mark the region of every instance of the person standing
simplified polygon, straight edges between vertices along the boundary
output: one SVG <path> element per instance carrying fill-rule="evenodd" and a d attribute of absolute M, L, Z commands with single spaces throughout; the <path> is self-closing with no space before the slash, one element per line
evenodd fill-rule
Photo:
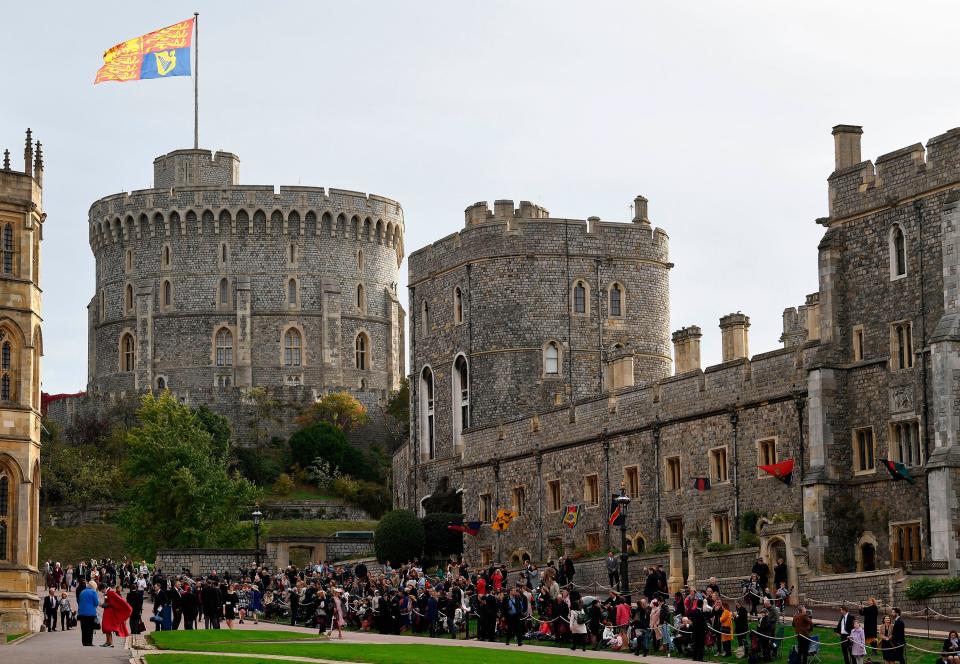
<path fill-rule="evenodd" d="M 87 587 L 83 589 L 79 596 L 78 603 L 78 621 L 80 622 L 82 643 L 83 646 L 92 646 L 93 634 L 97 616 L 97 608 L 100 604 L 99 597 L 96 590 L 96 584 L 93 582 L 88 582 Z"/>
<path fill-rule="evenodd" d="M 611 589 L 619 589 L 619 562 L 615 556 L 613 550 L 609 550 L 606 562 L 606 567 L 608 575 L 608 579 Z"/>
<path fill-rule="evenodd" d="M 859 611 L 863 618 L 863 625 L 865 641 L 868 645 L 877 646 L 877 639 L 878 617 L 879 611 L 877 605 L 876 599 L 871 597 L 868 601 L 866 605 L 861 607 Z"/>
<path fill-rule="evenodd" d="M 68 631 L 71 627 L 70 622 L 72 611 L 71 603 L 68 595 L 66 591 L 61 593 L 61 597 L 59 603 L 59 607 L 61 623 L 61 631 Z"/>
<path fill-rule="evenodd" d="M 523 597 L 519 594 L 516 588 L 513 588 L 506 599 L 504 611 L 507 622 L 507 627 L 505 643 L 508 646 L 511 638 L 515 634 L 518 647 L 523 645 L 522 639 L 523 635 L 522 620 L 525 613 Z"/>
<path fill-rule="evenodd" d="M 200 599 L 203 610 L 205 629 L 212 629 L 216 630 L 220 629 L 219 621 L 221 602 L 218 588 L 212 581 L 208 581 L 202 589 Z"/>
<path fill-rule="evenodd" d="M 569 623 L 572 640 L 571 650 L 576 650 L 577 644 L 581 645 L 583 651 L 586 651 L 587 629 L 587 617 L 580 600 L 576 600 L 571 608 L 569 615 Z"/>
<path fill-rule="evenodd" d="M 341 590 L 338 588 L 334 590 L 333 607 L 333 615 L 330 633 L 332 637 L 332 629 L 336 629 L 338 633 L 338 638 L 343 640 L 342 629 L 345 623 L 344 613 L 345 614 Z"/>
<path fill-rule="evenodd" d="M 105 643 L 100 647 L 114 647 L 113 642 L 114 635 L 126 638 L 130 634 L 127 622 L 132 613 L 132 608 L 114 589 L 101 586 L 101 590 L 105 592 L 103 608 L 102 630 L 106 638 Z"/>
<path fill-rule="evenodd" d="M 704 661 L 705 642 L 707 629 L 707 620 L 701 606 L 701 602 L 698 600 L 688 615 L 690 626 L 694 661 Z"/>
<path fill-rule="evenodd" d="M 131 614 L 129 620 L 130 633 L 134 634 L 138 634 L 143 631 L 141 627 L 142 620 L 143 598 L 143 591 L 139 589 L 136 583 L 134 582 L 127 594 L 126 600 L 131 607 Z"/>
<path fill-rule="evenodd" d="M 851 651 L 852 656 L 856 664 L 863 664 L 866 653 L 866 646 L 864 630 L 862 624 L 857 620 L 855 620 L 853 629 L 851 633 L 850 641 L 852 646 Z"/>
<path fill-rule="evenodd" d="M 893 608 L 893 619 L 892 640 L 894 648 L 894 660 L 901 664 L 905 664 L 905 624 L 901 616 L 901 612 L 899 608 Z"/>
<path fill-rule="evenodd" d="M 171 589 L 168 593 L 168 598 L 171 606 L 172 616 L 172 621 L 171 630 L 178 630 L 182 619 L 182 594 L 181 583 L 179 580 L 175 580 Z"/>
<path fill-rule="evenodd" d="M 767 584 L 770 570 L 768 565 L 765 561 L 762 556 L 758 556 L 756 561 L 752 568 L 752 573 L 757 575 L 758 582 L 760 587 L 761 594 L 765 594 L 767 590 Z"/>
<path fill-rule="evenodd" d="M 194 630 L 196 626 L 197 618 L 199 610 L 199 598 L 194 589 L 187 585 L 182 589 L 181 600 L 181 610 L 185 630 Z"/>
<path fill-rule="evenodd" d="M 721 636 L 720 634 L 721 645 L 720 649 L 725 657 L 732 657 L 733 625 L 733 615 L 724 603 L 720 601 L 719 606 L 720 611 L 719 618 L 719 622 L 721 626 Z"/>
<path fill-rule="evenodd" d="M 879 646 L 884 662 L 891 663 L 897 661 L 896 650 L 893 643 L 893 623 L 890 616 L 884 616 L 883 621 L 878 628 L 878 632 Z"/>
<path fill-rule="evenodd" d="M 233 622 L 237 616 L 238 596 L 235 584 L 230 584 L 227 591 L 224 595 L 223 600 L 224 616 L 228 629 L 233 629 Z"/>
<path fill-rule="evenodd" d="M 59 602 L 56 589 L 51 585 L 48 590 L 48 594 L 44 599 L 43 605 L 44 625 L 47 631 L 51 632 L 56 631 L 57 621 L 57 614 Z"/>
<path fill-rule="evenodd" d="M 850 638 L 853 628 L 853 618 L 849 613 L 845 606 L 841 606 L 839 619 L 833 631 L 838 634 L 840 638 L 840 645 L 844 660 L 844 664 L 852 664 L 852 658 L 851 653 L 852 645 Z"/>
<path fill-rule="evenodd" d="M 297 615 L 299 611 L 300 599 L 300 581 L 295 585 L 291 585 L 288 591 L 289 608 L 292 626 L 296 626 L 297 620 Z"/>
<path fill-rule="evenodd" d="M 794 616 L 792 622 L 795 633 L 797 636 L 797 649 L 800 660 L 800 664 L 807 664 L 810 640 L 810 635 L 813 626 L 811 618 L 807 613 L 805 606 L 798 606 L 798 612 Z"/>

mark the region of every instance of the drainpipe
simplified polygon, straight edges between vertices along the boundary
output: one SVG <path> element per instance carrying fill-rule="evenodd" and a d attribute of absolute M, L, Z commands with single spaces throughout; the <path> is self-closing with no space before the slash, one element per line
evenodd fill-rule
<path fill-rule="evenodd" d="M 917 254 L 919 286 L 919 296 L 921 336 L 920 369 L 922 394 L 921 411 L 923 426 L 921 430 L 923 445 L 924 460 L 929 459 L 929 437 L 928 433 L 929 411 L 927 394 L 928 386 L 927 382 L 926 359 L 927 338 L 926 329 L 926 313 L 924 287 L 925 286 L 923 252 L 923 206 L 922 201 L 918 200 L 913 202 L 918 230 Z M 931 518 L 929 494 L 929 474 L 925 472 L 925 488 L 927 496 L 925 513 L 926 521 L 925 555 L 930 560 L 932 555 L 931 536 Z"/>
<path fill-rule="evenodd" d="M 572 324 L 572 280 L 570 272 L 570 258 L 568 233 L 569 227 L 569 223 L 565 221 L 564 224 L 566 269 L 567 285 L 567 344 L 567 372 L 568 378 L 565 391 L 568 391 L 568 404 L 572 404 L 574 398 L 572 377 L 573 359 Z"/>
<path fill-rule="evenodd" d="M 410 333 L 410 354 L 413 371 L 410 376 L 409 385 L 410 401 L 409 405 L 410 419 L 410 434 L 411 456 L 413 460 L 412 485 L 411 497 L 412 501 L 409 507 L 417 513 L 417 494 L 419 455 L 419 433 L 417 420 L 419 415 L 418 400 L 419 376 L 416 364 L 417 309 L 415 295 L 415 287 L 411 286 L 409 289 L 411 310 L 409 327 Z"/>
<path fill-rule="evenodd" d="M 738 473 L 739 462 L 737 445 L 738 435 L 738 415 L 736 411 L 732 411 L 729 417 L 732 428 L 732 436 L 733 458 L 734 508 L 735 538 L 735 543 L 739 546 L 740 538 L 740 514 L 739 501 L 740 491 Z"/>
<path fill-rule="evenodd" d="M 656 423 L 652 432 L 654 447 L 654 492 L 656 497 L 655 506 L 655 525 L 656 541 L 661 540 L 661 502 L 660 479 L 660 430 L 659 423 Z"/>
<path fill-rule="evenodd" d="M 606 491 L 603 499 L 606 500 L 606 496 L 611 494 L 610 486 L 609 463 L 609 441 L 606 427 L 601 434 L 602 440 L 602 446 L 604 457 L 604 470 Z M 610 539 L 609 510 L 610 508 L 608 503 L 607 512 L 608 526 L 606 529 L 606 547 L 609 551 L 611 544 Z"/>
<path fill-rule="evenodd" d="M 535 459 L 537 469 L 538 491 L 537 493 L 538 497 L 537 503 L 538 513 L 538 531 L 539 535 L 538 540 L 538 560 L 543 561 L 544 538 L 543 517 L 543 495 L 542 454 L 538 448 Z"/>
<path fill-rule="evenodd" d="M 604 393 L 603 368 L 603 319 L 601 306 L 602 298 L 602 288 L 600 282 L 600 274 L 601 259 L 595 259 L 597 287 L 597 303 L 598 325 L 598 363 L 599 389 L 598 394 Z"/>

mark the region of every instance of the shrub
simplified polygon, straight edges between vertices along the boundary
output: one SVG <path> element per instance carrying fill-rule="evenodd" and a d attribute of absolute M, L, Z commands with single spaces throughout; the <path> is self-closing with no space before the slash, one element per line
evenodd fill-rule
<path fill-rule="evenodd" d="M 714 541 L 707 543 L 706 548 L 707 552 L 724 552 L 732 550 L 733 546 L 729 544 L 726 544 Z"/>
<path fill-rule="evenodd" d="M 392 498 L 389 489 L 384 485 L 373 482 L 364 481 L 359 483 L 354 498 L 354 503 L 368 513 L 372 519 L 378 519 L 392 506 Z"/>
<path fill-rule="evenodd" d="M 352 503 L 356 499 L 359 483 L 355 480 L 349 477 L 341 476 L 332 481 L 331 489 L 334 495 Z"/>
<path fill-rule="evenodd" d="M 424 553 L 425 557 L 438 560 L 453 554 L 463 553 L 463 534 L 450 530 L 446 527 L 452 522 L 462 518 L 461 514 L 443 513 L 428 514 L 421 519 L 424 532 Z"/>
<path fill-rule="evenodd" d="M 760 544 L 760 537 L 754 532 L 741 532 L 740 537 L 740 545 L 745 548 L 752 547 L 758 547 Z"/>
<path fill-rule="evenodd" d="M 382 563 L 388 561 L 399 564 L 418 558 L 422 553 L 424 545 L 424 526 L 411 510 L 393 510 L 385 514 L 379 522 L 375 531 L 374 543 L 377 560 Z"/>
<path fill-rule="evenodd" d="M 333 467 L 344 473 L 360 479 L 376 479 L 375 473 L 360 451 L 349 445 L 343 432 L 332 424 L 325 422 L 316 422 L 294 433 L 289 440 L 289 444 L 292 462 L 303 468 L 310 466 L 319 457 L 330 463 Z"/>
<path fill-rule="evenodd" d="M 924 578 L 911 582 L 906 591 L 906 597 L 911 600 L 923 600 L 941 592 L 956 592 L 960 591 L 960 578 L 956 577 L 941 579 L 930 579 Z"/>
<path fill-rule="evenodd" d="M 255 448 L 240 448 L 236 450 L 239 468 L 242 474 L 256 485 L 261 486 L 273 484 L 278 478 L 281 472 L 279 464 L 267 454 L 259 454 Z"/>
<path fill-rule="evenodd" d="M 281 473 L 273 486 L 273 490 L 276 495 L 283 496 L 288 496 L 294 488 L 294 481 L 287 473 Z"/>
<path fill-rule="evenodd" d="M 649 547 L 648 552 L 656 554 L 668 552 L 670 550 L 670 546 L 669 542 L 662 540 L 657 540 Z"/>
<path fill-rule="evenodd" d="M 756 534 L 758 520 L 765 515 L 764 514 L 756 511 L 749 510 L 742 513 L 740 517 L 740 529 L 742 533 L 752 533 Z"/>

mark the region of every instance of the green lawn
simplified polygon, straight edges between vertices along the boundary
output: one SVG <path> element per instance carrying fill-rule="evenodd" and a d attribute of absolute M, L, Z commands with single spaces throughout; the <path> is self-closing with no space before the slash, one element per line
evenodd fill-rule
<path fill-rule="evenodd" d="M 222 630 L 184 630 L 153 632 L 149 633 L 149 638 L 158 648 L 177 650 L 191 650 L 195 644 L 232 643 L 250 641 L 287 641 L 302 640 L 325 641 L 327 637 L 319 637 L 317 633 L 273 630 Z"/>
<path fill-rule="evenodd" d="M 225 660 L 231 664 L 303 664 L 295 660 L 289 660 L 253 657 L 233 657 L 225 658 L 218 655 L 172 654 L 146 654 L 144 660 L 149 664 L 224 664 Z"/>
<path fill-rule="evenodd" d="M 269 535 L 303 536 L 330 536 L 339 531 L 374 531 L 377 525 L 377 521 L 357 521 L 312 519 L 314 520 L 284 520 L 280 521 L 268 520 L 264 521 L 264 534 Z"/>
<path fill-rule="evenodd" d="M 6 639 L 7 642 L 9 643 L 25 635 L 27 633 L 25 632 L 18 632 L 20 633 L 11 634 L 7 634 Z"/>

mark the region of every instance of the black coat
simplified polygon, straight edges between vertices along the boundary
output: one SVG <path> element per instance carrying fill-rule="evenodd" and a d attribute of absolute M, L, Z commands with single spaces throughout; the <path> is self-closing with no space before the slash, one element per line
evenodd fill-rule
<path fill-rule="evenodd" d="M 833 630 L 836 634 L 841 634 L 841 624 L 843 624 L 843 632 L 848 636 L 852 633 L 854 618 L 849 612 L 846 614 L 841 616 L 838 620 Z"/>
<path fill-rule="evenodd" d="M 898 646 L 905 645 L 905 625 L 903 619 L 898 617 L 893 623 L 892 640 L 893 645 Z"/>
<path fill-rule="evenodd" d="M 879 614 L 878 607 L 871 605 L 866 605 L 860 609 L 860 613 L 863 617 L 863 621 L 865 638 L 877 638 L 878 612 Z"/>
<path fill-rule="evenodd" d="M 181 599 L 181 610 L 184 617 L 191 620 L 195 619 L 197 617 L 199 610 L 199 600 L 196 594 L 192 592 L 182 594 Z"/>

